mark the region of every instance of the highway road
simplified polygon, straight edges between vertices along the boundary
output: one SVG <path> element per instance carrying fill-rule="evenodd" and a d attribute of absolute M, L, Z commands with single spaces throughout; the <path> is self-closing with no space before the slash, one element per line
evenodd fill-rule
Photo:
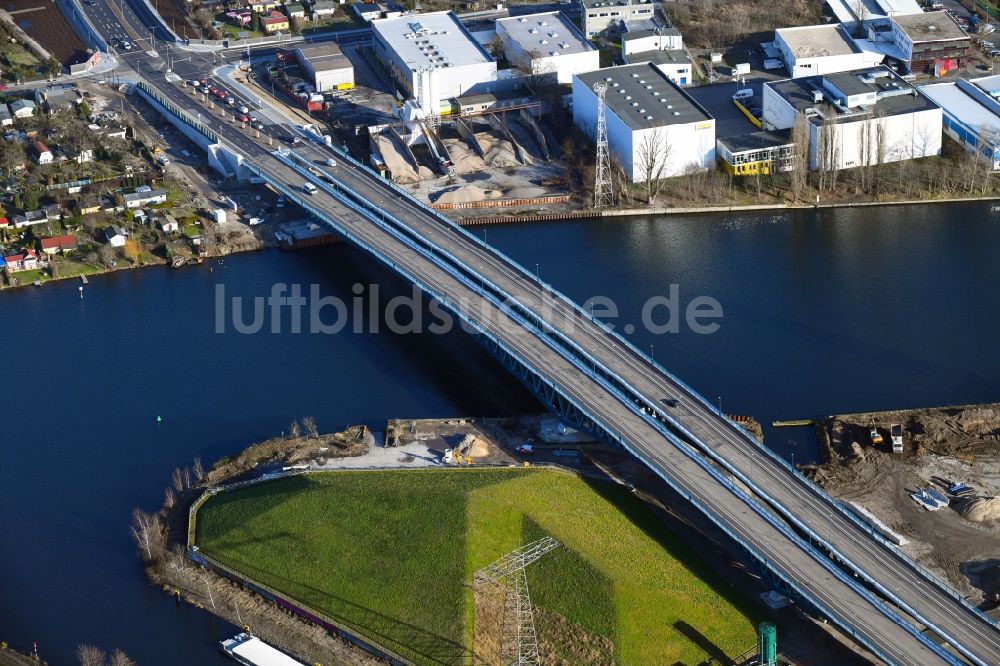
<path fill-rule="evenodd" d="M 514 348 L 543 376 L 551 377 L 564 393 L 574 397 L 611 431 L 621 433 L 649 464 L 677 487 L 698 500 L 704 511 L 729 527 L 826 606 L 832 617 L 859 631 L 864 641 L 900 664 L 946 663 L 888 617 L 881 604 L 874 604 L 835 575 L 802 546 L 768 521 L 762 505 L 810 528 L 862 574 L 901 598 L 919 619 L 932 621 L 979 664 L 1000 664 L 1000 637 L 995 627 L 944 592 L 940 582 L 926 576 L 845 517 L 827 495 L 774 460 L 758 444 L 687 389 L 559 297 L 517 265 L 425 210 L 413 205 L 383 180 L 340 159 L 332 173 L 344 186 L 394 216 L 428 246 L 443 250 L 515 299 L 524 309 L 544 318 L 554 327 L 551 335 L 538 335 L 489 304 L 428 257 L 409 247 L 322 192 L 312 198 L 321 212 L 364 240 L 359 241 L 392 257 L 398 268 L 433 293 L 466 300 L 472 317 L 483 308 L 493 316 L 482 325 Z M 165 59 L 173 55 L 173 70 L 182 77 L 201 78 L 215 65 L 213 57 L 158 44 L 159 58 L 137 51 L 123 58 L 140 75 L 178 105 L 207 117 L 211 112 L 200 99 L 164 78 Z M 671 427 L 690 442 L 726 459 L 736 472 L 751 478 L 767 498 L 754 507 L 707 473 L 701 465 L 663 435 L 660 419 L 640 413 L 635 400 L 660 410 L 681 427 Z M 225 142 L 252 160 L 262 172 L 290 189 L 301 188 L 302 178 L 275 159 L 260 139 L 226 119 L 215 127 Z M 111 38 L 125 31 L 137 42 L 147 30 L 129 4 L 110 5 L 101 0 L 87 10 L 98 29 Z M 633 398 L 623 400 L 565 355 L 565 340 L 572 340 L 626 382 Z M 321 147 L 296 148 L 307 158 L 321 163 L 329 154 Z M 681 403 L 668 411 L 660 401 L 665 397 L 677 397 Z M 268 125 L 264 134 L 285 135 L 289 130 Z"/>

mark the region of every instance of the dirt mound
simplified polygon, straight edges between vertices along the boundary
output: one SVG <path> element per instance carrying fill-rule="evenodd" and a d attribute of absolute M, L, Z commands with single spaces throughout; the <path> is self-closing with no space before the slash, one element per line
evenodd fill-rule
<path fill-rule="evenodd" d="M 975 498 L 966 503 L 960 510 L 961 515 L 972 522 L 983 522 L 996 520 L 1000 519 L 1000 497 L 994 497 L 990 498 Z"/>
<path fill-rule="evenodd" d="M 449 204 L 454 203 L 466 203 L 477 202 L 485 200 L 487 195 L 485 191 L 477 186 L 473 185 L 464 185 L 440 192 L 435 203 Z"/>
<path fill-rule="evenodd" d="M 490 453 L 489 447 L 487 443 L 471 434 L 467 434 L 458 446 L 457 450 L 464 455 L 475 458 L 488 456 Z"/>

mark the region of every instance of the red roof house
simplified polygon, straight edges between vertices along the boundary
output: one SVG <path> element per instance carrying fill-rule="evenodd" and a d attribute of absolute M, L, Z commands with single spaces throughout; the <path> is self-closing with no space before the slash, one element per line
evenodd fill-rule
<path fill-rule="evenodd" d="M 40 240 L 41 249 L 45 254 L 50 255 L 65 251 L 75 250 L 78 246 L 76 237 L 72 235 L 57 236 L 59 237 L 44 238 Z"/>

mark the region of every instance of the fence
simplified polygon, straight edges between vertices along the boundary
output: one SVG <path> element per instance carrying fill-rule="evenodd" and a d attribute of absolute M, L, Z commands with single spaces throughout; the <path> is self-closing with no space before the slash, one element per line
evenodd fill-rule
<path fill-rule="evenodd" d="M 468 202 L 442 203 L 430 204 L 436 210 L 448 210 L 474 208 L 489 208 L 513 206 L 544 205 L 548 204 L 567 203 L 572 196 L 567 194 L 565 195 L 558 195 L 518 199 L 498 199 Z"/>

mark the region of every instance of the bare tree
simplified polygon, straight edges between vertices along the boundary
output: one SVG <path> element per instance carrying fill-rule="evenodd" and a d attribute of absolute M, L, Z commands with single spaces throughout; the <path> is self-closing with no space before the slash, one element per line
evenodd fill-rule
<path fill-rule="evenodd" d="M 290 439 L 295 440 L 299 439 L 301 436 L 301 430 L 299 422 L 297 420 L 293 420 L 289 425 L 289 435 Z"/>
<path fill-rule="evenodd" d="M 184 467 L 182 471 L 183 471 L 183 484 L 185 489 L 191 488 L 192 485 L 191 480 L 191 473 L 189 467 Z"/>
<path fill-rule="evenodd" d="M 316 423 L 314 417 L 310 416 L 306 416 L 301 419 L 303 426 L 311 438 L 316 439 L 320 436 L 319 435 Z"/>
<path fill-rule="evenodd" d="M 110 666 L 136 666 L 136 662 L 129 657 L 125 652 L 118 648 L 117 647 L 111 655 Z"/>
<path fill-rule="evenodd" d="M 106 666 L 106 653 L 101 649 L 92 645 L 81 644 L 77 647 L 76 654 L 78 660 L 81 666 Z"/>
<path fill-rule="evenodd" d="M 172 487 L 166 487 L 164 494 L 164 501 L 163 506 L 168 510 L 172 509 L 176 503 L 176 496 Z"/>
<path fill-rule="evenodd" d="M 790 178 L 793 201 L 798 201 L 805 187 L 808 177 L 809 146 L 810 138 L 809 122 L 804 115 L 797 115 L 792 128 L 791 139 L 793 146 L 793 153 L 792 157 L 793 167 Z"/>
<path fill-rule="evenodd" d="M 636 167 L 642 175 L 646 193 L 647 203 L 651 204 L 656 196 L 662 188 L 662 180 L 672 152 L 672 147 L 665 131 L 661 127 L 654 130 L 644 132 L 638 146 Z"/>
<path fill-rule="evenodd" d="M 180 468 L 175 468 L 171 476 L 171 482 L 174 489 L 179 493 L 184 490 L 183 476 Z"/>
<path fill-rule="evenodd" d="M 148 514 L 137 508 L 133 512 L 133 524 L 131 530 L 144 561 L 151 562 L 159 560 L 163 556 L 164 536 L 162 522 L 157 514 Z"/>
<path fill-rule="evenodd" d="M 204 478 L 205 474 L 203 464 L 200 457 L 196 457 L 193 462 L 192 468 L 194 476 L 196 481 L 200 481 Z"/>

